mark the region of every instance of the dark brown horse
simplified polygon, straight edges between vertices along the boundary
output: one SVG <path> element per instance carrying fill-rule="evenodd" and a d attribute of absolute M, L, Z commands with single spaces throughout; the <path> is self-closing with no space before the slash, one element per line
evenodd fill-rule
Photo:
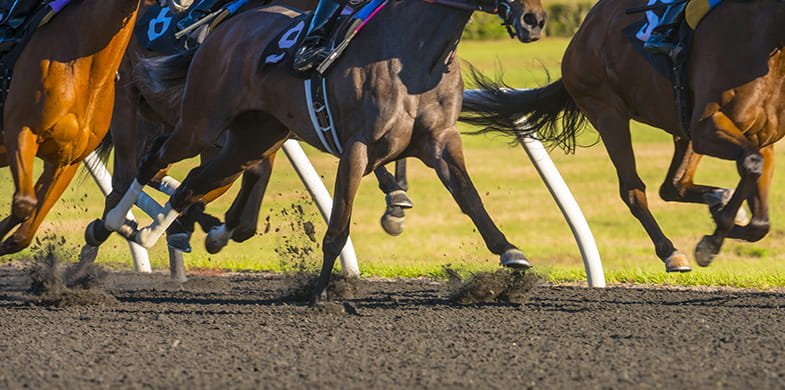
<path fill-rule="evenodd" d="M 114 114 L 110 131 L 114 145 L 114 166 L 112 178 L 112 193 L 107 196 L 104 214 L 114 207 L 131 184 L 137 172 L 138 162 L 156 138 L 171 133 L 179 117 L 179 99 L 161 99 L 155 94 L 145 95 L 132 77 L 133 69 L 142 59 L 160 57 L 160 53 L 145 49 L 137 38 L 133 37 L 119 70 Z M 220 229 L 210 230 L 206 238 L 207 252 L 218 253 L 230 239 L 240 243 L 253 236 L 256 232 L 261 201 L 270 178 L 275 153 L 244 171 L 241 188 L 231 207 L 226 214 L 226 224 Z M 395 235 L 403 231 L 403 208 L 411 207 L 411 203 L 406 194 L 405 163 L 396 161 L 396 176 L 391 175 L 383 166 L 374 171 L 378 178 L 380 187 L 387 195 L 387 208 L 382 219 L 382 225 L 388 233 Z M 176 249 L 186 246 L 195 222 L 199 222 L 203 229 L 208 229 L 220 221 L 192 209 L 189 213 L 178 218 L 178 228 L 173 235 L 173 228 L 168 231 L 167 240 L 174 239 L 170 244 L 170 264 L 171 276 L 176 279 L 185 280 L 182 252 Z M 97 247 L 107 239 L 110 233 L 100 220 L 89 225 L 85 233 L 89 247 Z M 288 0 L 276 2 L 303 9 L 309 9 L 315 6 L 315 2 L 310 0 Z M 228 189 L 227 185 L 203 198 L 202 203 L 210 202 Z M 158 2 L 151 0 L 144 0 L 140 6 L 140 15 Z M 201 153 L 203 159 L 208 159 L 220 149 L 220 144 Z M 238 12 L 243 12 L 261 5 L 263 1 L 246 3 Z M 97 255 L 97 250 L 82 251 L 91 257 L 83 257 L 82 261 L 89 261 Z M 161 170 L 152 183 L 156 188 L 167 170 Z"/>
<path fill-rule="evenodd" d="M 529 263 L 521 251 L 511 244 L 491 220 L 465 168 L 460 137 L 456 124 L 462 101 L 462 81 L 455 51 L 464 27 L 475 9 L 500 6 L 509 7 L 504 16 L 522 42 L 531 42 L 540 36 L 544 22 L 544 12 L 539 0 L 505 2 L 450 2 L 445 5 L 421 1 L 390 2 L 365 28 L 330 71 L 327 81 L 342 148 L 335 186 L 333 210 L 323 242 L 324 259 L 313 302 L 326 300 L 326 287 L 336 258 L 348 237 L 353 200 L 361 178 L 379 166 L 403 157 L 416 157 L 435 170 L 461 208 L 474 222 L 491 252 L 500 255 L 503 266 L 528 269 Z M 137 180 L 115 210 L 107 215 L 107 226 L 118 226 L 137 195 L 142 183 L 148 182 L 160 168 L 172 162 L 193 156 L 225 129 L 229 129 L 228 142 L 215 159 L 192 170 L 169 202 L 165 213 L 155 218 L 163 227 L 204 194 L 233 180 L 247 167 L 277 150 L 292 134 L 322 150 L 326 150 L 312 128 L 303 104 L 305 97 L 302 80 L 292 77 L 285 65 L 258 72 L 259 53 L 301 13 L 284 7 L 272 6 L 245 13 L 219 27 L 192 56 L 183 98 L 181 119 L 171 136 L 143 159 Z M 150 86 L 158 85 L 169 66 L 185 63 L 185 55 L 148 63 L 153 79 Z M 137 241 L 143 243 L 156 240 L 161 228 L 154 226 L 136 233 Z M 197 80 L 213 80 L 208 85 Z M 205 53 L 222 53 L 220 57 Z"/>
<path fill-rule="evenodd" d="M 115 91 L 115 75 L 129 40 L 135 22 L 139 0 L 117 0 L 113 1 L 79 1 L 67 6 L 54 18 L 34 33 L 18 59 L 4 110 L 2 164 L 10 166 L 16 187 L 10 215 L 0 223 L 0 237 L 6 238 L 0 246 L 0 255 L 17 252 L 27 247 L 48 212 L 67 187 L 85 157 L 95 149 L 108 131 Z M 36 156 L 44 161 L 44 171 L 34 184 L 33 163 Z M 18 226 L 13 235 L 7 235 Z"/>
<path fill-rule="evenodd" d="M 693 96 L 693 111 L 685 137 L 682 132 L 670 81 L 656 73 L 620 31 L 641 16 L 625 14 L 626 9 L 646 5 L 641 1 L 601 0 L 590 12 L 567 48 L 562 65 L 563 78 L 545 87 L 527 91 L 511 91 L 483 81 L 485 92 L 465 101 L 465 109 L 481 115 L 467 118 L 473 123 L 492 125 L 489 129 L 510 132 L 520 137 L 531 135 L 571 148 L 584 115 L 598 130 L 618 174 L 621 197 L 652 239 L 656 252 L 669 272 L 691 270 L 686 256 L 676 249 L 660 228 L 648 208 L 644 184 L 637 173 L 629 126 L 632 119 L 663 129 L 674 136 L 675 153 L 666 179 L 659 192 L 665 200 L 702 203 L 717 195 L 730 194 L 727 190 L 693 183 L 693 173 L 701 154 L 736 161 L 741 180 L 730 199 L 711 208 L 716 227 L 714 233 L 703 238 L 694 250 L 698 265 L 707 266 L 719 251 L 724 238 L 729 237 L 752 241 L 760 240 L 769 230 L 768 197 L 773 161 L 773 144 L 785 134 L 785 60 L 782 53 L 785 37 L 785 2 L 775 0 L 725 1 L 710 12 L 695 30 L 687 72 Z M 733 221 L 744 199 L 748 201 L 753 217 L 747 225 L 738 225 Z M 556 126 L 561 115 L 563 131 Z M 522 125 L 520 120 L 523 116 L 528 120 Z"/>

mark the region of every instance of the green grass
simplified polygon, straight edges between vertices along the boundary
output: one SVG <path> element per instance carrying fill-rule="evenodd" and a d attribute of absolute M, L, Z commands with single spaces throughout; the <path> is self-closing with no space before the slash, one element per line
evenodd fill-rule
<path fill-rule="evenodd" d="M 597 241 L 608 283 L 650 283 L 670 285 L 705 285 L 765 288 L 785 286 L 785 232 L 782 182 L 775 177 L 771 195 L 772 231 L 758 243 L 745 243 L 728 240 L 712 266 L 684 274 L 666 274 L 644 230 L 619 198 L 615 172 L 602 145 L 579 149 L 573 156 L 554 151 L 551 156 L 581 207 Z M 410 159 L 409 177 L 410 195 L 416 207 L 407 213 L 406 231 L 399 237 L 386 236 L 378 222 L 384 208 L 384 199 L 372 175 L 364 179 L 354 206 L 351 235 L 363 274 L 391 277 L 442 276 L 444 265 L 471 271 L 497 269 L 498 258 L 487 250 L 470 220 L 460 210 L 431 170 Z M 464 136 L 466 163 L 488 211 L 509 239 L 524 251 L 540 273 L 552 281 L 585 281 L 581 255 L 567 223 L 520 146 L 511 148 L 505 140 L 490 136 Z M 217 268 L 230 270 L 281 271 L 316 266 L 320 261 L 320 244 L 307 241 L 285 212 L 294 204 L 303 204 L 306 219 L 313 220 L 320 239 L 326 227 L 286 158 L 279 156 L 261 213 L 259 234 L 243 244 L 232 243 L 220 254 L 210 255 L 203 250 L 203 233 L 197 233 L 193 238 L 194 252 L 185 256 L 190 268 Z M 664 176 L 673 150 L 669 138 L 665 133 L 635 123 L 633 130 L 640 174 L 649 187 L 649 207 L 676 246 L 689 255 L 700 238 L 714 229 L 705 206 L 666 203 L 657 197 L 657 189 Z M 502 65 L 506 80 L 516 88 L 538 87 L 548 82 L 543 68 L 549 69 L 552 80 L 559 76 L 559 62 L 567 40 L 549 39 L 525 46 L 511 41 L 461 43 L 458 55 L 491 75 Z M 89 178 L 73 183 L 45 221 L 38 237 L 55 234 L 66 237 L 75 260 L 85 225 L 101 214 L 103 197 Z M 738 178 L 731 162 L 706 159 L 699 170 L 697 182 L 734 187 Z M 99 263 L 132 267 L 126 243 L 115 235 L 101 248 Z M 305 148 L 330 189 L 338 160 Z M 7 214 L 13 189 L 8 170 L 1 171 L 0 210 Z M 167 268 L 167 252 L 163 241 L 149 251 L 155 269 Z M 236 188 L 207 209 L 221 217 L 233 198 Z M 289 246 L 314 249 L 308 256 L 291 256 L 281 249 Z M 183 178 L 193 161 L 177 165 L 171 175 Z M 30 250 L 3 259 L 30 257 Z M 585 144 L 595 140 L 596 132 L 585 138 Z M 775 172 L 785 169 L 779 160 Z M 264 234 L 268 216 L 270 231 Z"/>

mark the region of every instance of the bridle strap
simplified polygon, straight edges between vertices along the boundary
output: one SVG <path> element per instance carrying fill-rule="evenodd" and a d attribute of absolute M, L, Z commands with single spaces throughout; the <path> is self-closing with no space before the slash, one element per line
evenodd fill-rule
<path fill-rule="evenodd" d="M 511 9 L 510 5 L 506 2 L 502 0 L 497 0 L 490 4 L 484 4 L 481 2 L 469 2 L 457 0 L 422 0 L 428 3 L 437 4 L 455 8 L 475 11 L 479 11 L 491 14 L 497 14 L 502 20 L 502 25 L 504 26 L 511 38 L 515 38 L 515 33 L 513 30 L 509 16 Z M 502 8 L 501 13 L 499 9 L 500 5 Z"/>

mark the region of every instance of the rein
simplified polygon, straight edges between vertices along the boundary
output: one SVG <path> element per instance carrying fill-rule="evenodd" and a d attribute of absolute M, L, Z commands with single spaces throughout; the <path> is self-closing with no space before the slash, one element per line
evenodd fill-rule
<path fill-rule="evenodd" d="M 480 2 L 473 4 L 468 2 L 464 2 L 459 0 L 422 0 L 428 3 L 442 5 L 450 7 L 475 11 L 480 11 L 492 14 L 498 14 L 498 8 L 497 6 L 498 2 L 494 2 L 493 4 L 484 4 Z"/>
<path fill-rule="evenodd" d="M 495 0 L 489 3 L 487 2 L 480 1 L 442 0 L 423 0 L 424 2 L 446 6 L 454 8 L 469 10 L 474 11 L 479 11 L 491 14 L 497 14 L 502 20 L 502 24 L 506 29 L 511 38 L 515 37 L 510 18 L 511 5 L 505 0 Z"/>

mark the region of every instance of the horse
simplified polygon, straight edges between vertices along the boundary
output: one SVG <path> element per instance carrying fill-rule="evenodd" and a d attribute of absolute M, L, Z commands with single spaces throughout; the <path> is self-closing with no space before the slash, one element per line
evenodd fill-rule
<path fill-rule="evenodd" d="M 2 157 L 0 165 L 10 167 L 16 189 L 12 200 L 11 215 L 0 221 L 0 237 L 4 238 L 0 248 L 0 255 L 15 253 L 29 246 L 38 228 L 54 204 L 63 193 L 78 170 L 81 161 L 95 149 L 107 133 L 111 117 L 115 88 L 114 80 L 136 19 L 139 0 L 118 0 L 114 1 L 83 1 L 70 4 L 51 20 L 36 30 L 18 57 L 4 108 Z M 37 181 L 33 182 L 33 165 L 35 156 L 44 161 L 44 168 Z"/>
<path fill-rule="evenodd" d="M 322 242 L 323 261 L 312 299 L 312 305 L 327 301 L 326 289 L 337 256 L 348 238 L 353 201 L 361 178 L 381 165 L 405 157 L 416 157 L 433 169 L 463 211 L 474 223 L 491 252 L 498 255 L 503 266 L 525 270 L 531 266 L 523 252 L 507 240 L 488 214 L 465 167 L 460 136 L 456 126 L 464 87 L 455 53 L 464 27 L 476 9 L 503 10 L 501 15 L 515 37 L 525 43 L 537 40 L 543 32 L 545 13 L 539 0 L 487 0 L 445 1 L 421 1 L 390 2 L 369 22 L 333 66 L 326 81 L 342 152 L 338 154 L 339 161 L 331 216 Z M 305 93 L 300 79 L 293 75 L 285 64 L 258 71 L 261 51 L 301 15 L 301 11 L 279 6 L 271 6 L 244 13 L 218 27 L 197 50 L 145 63 L 146 77 L 140 78 L 152 88 L 161 87 L 167 73 L 189 63 L 188 78 L 183 93 L 180 120 L 169 137 L 142 160 L 136 180 L 115 209 L 107 215 L 106 226 L 121 227 L 124 216 L 138 195 L 143 183 L 147 183 L 162 166 L 194 155 L 225 129 L 229 129 L 227 143 L 214 159 L 191 170 L 154 224 L 133 235 L 139 243 L 155 241 L 161 230 L 203 194 L 233 180 L 247 167 L 271 154 L 293 135 L 324 152 L 328 149 L 314 132 L 303 104 Z M 214 80 L 209 85 L 197 80 Z M 222 56 L 208 55 L 220 51 Z"/>
<path fill-rule="evenodd" d="M 133 69 L 142 59 L 162 56 L 163 54 L 143 48 L 138 39 L 133 36 L 119 69 L 115 109 L 110 130 L 115 152 L 112 179 L 112 192 L 107 196 L 102 217 L 115 206 L 130 185 L 136 173 L 139 160 L 149 149 L 156 138 L 170 133 L 177 121 L 179 112 L 177 105 L 180 100 L 159 99 L 153 94 L 146 96 L 134 80 Z M 178 218 L 178 231 L 167 233 L 167 239 L 174 238 L 169 248 L 184 248 L 197 221 L 208 233 L 205 244 L 209 253 L 217 253 L 231 240 L 241 243 L 255 235 L 257 227 L 260 205 L 271 175 L 275 153 L 244 171 L 240 190 L 225 217 L 226 222 L 216 229 L 220 223 L 217 219 L 201 212 L 191 212 Z M 381 220 L 382 226 L 388 234 L 397 235 L 403 232 L 404 214 L 403 209 L 413 207 L 406 193 L 408 187 L 405 174 L 405 160 L 396 161 L 395 175 L 390 174 L 383 166 L 375 170 L 380 189 L 385 193 L 387 206 Z M 97 247 L 105 241 L 111 232 L 105 228 L 101 218 L 88 225 L 85 234 L 87 243 L 81 261 L 90 263 L 97 255 Z M 185 270 L 181 250 L 169 250 L 171 277 L 181 281 L 185 280 Z M 303 9 L 312 9 L 316 4 L 310 0 L 300 1 L 286 0 L 287 5 Z M 228 190 L 228 184 L 201 200 L 207 204 Z M 185 3 L 169 2 L 168 6 L 176 13 L 186 10 L 189 4 Z M 152 0 L 143 0 L 139 11 L 140 15 L 159 2 Z M 201 152 L 202 159 L 208 159 L 220 149 L 220 145 Z M 153 181 L 153 187 L 159 188 L 166 171 L 162 169 Z M 261 2 L 250 2 L 237 11 L 243 12 L 259 6 Z"/>
<path fill-rule="evenodd" d="M 552 146 L 560 146 L 569 150 L 575 146 L 575 136 L 586 119 L 596 128 L 616 169 L 622 199 L 650 236 L 657 256 L 665 263 L 667 272 L 686 272 L 691 270 L 687 256 L 678 250 L 660 228 L 648 207 L 644 184 L 637 173 L 629 126 L 631 119 L 659 128 L 674 136 L 674 155 L 660 194 L 664 200 L 700 203 L 719 197 L 726 199 L 710 208 L 716 227 L 712 234 L 704 236 L 695 247 L 694 256 L 699 266 L 708 266 L 719 252 L 725 238 L 736 238 L 752 242 L 759 240 L 769 232 L 768 193 L 772 179 L 773 144 L 785 135 L 785 58 L 781 52 L 785 41 L 785 3 L 777 0 L 726 1 L 716 6 L 695 29 L 686 71 L 692 96 L 692 114 L 682 127 L 671 82 L 652 68 L 621 31 L 640 17 L 624 12 L 629 8 L 646 6 L 643 1 L 600 0 L 591 10 L 567 47 L 562 64 L 562 78 L 541 88 L 514 91 L 481 75 L 475 78 L 483 90 L 464 101 L 464 121 L 487 126 L 484 131 L 509 134 L 519 137 L 536 136 Z M 693 183 L 693 174 L 702 155 L 735 161 L 740 179 L 734 191 Z M 753 215 L 746 225 L 737 224 L 734 219 L 744 200 L 748 202 Z"/>

